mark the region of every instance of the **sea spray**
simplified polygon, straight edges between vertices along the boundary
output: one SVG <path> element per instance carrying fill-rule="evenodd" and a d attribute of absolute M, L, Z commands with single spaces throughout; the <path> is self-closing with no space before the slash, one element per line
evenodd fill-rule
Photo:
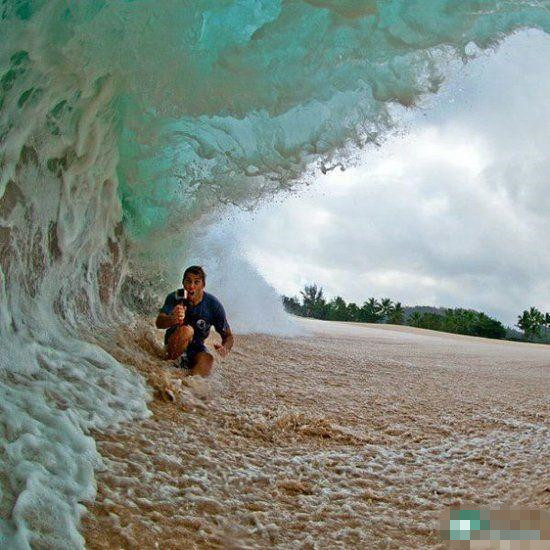
<path fill-rule="evenodd" d="M 467 56 L 473 45 L 488 48 L 516 29 L 526 27 L 550 28 L 549 2 L 422 0 L 343 2 L 329 1 L 153 2 L 7 0 L 0 8 L 0 313 L 1 493 L 0 546 L 10 548 L 75 548 L 84 546 L 77 529 L 83 501 L 94 498 L 93 470 L 100 460 L 88 430 L 147 415 L 145 383 L 97 346 L 99 330 L 103 337 L 118 324 L 132 322 L 132 298 L 144 284 L 154 291 L 166 288 L 167 275 L 178 262 L 172 250 L 183 247 L 188 226 L 224 204 L 245 204 L 293 187 L 311 166 L 335 163 L 355 148 L 377 139 L 392 125 L 391 105 L 412 106 L 421 95 L 438 90 L 448 61 Z"/>

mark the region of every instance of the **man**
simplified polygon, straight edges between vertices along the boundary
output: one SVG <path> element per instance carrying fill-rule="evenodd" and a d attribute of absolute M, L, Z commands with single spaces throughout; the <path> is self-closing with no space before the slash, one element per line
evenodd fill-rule
<path fill-rule="evenodd" d="M 166 298 L 156 320 L 156 327 L 160 329 L 167 329 L 164 340 L 168 359 L 175 360 L 181 356 L 180 366 L 189 370 L 192 375 L 208 376 L 211 371 L 214 358 L 207 350 L 203 342 L 208 336 L 212 325 L 222 338 L 221 344 L 213 344 L 220 357 L 225 357 L 233 347 L 234 339 L 226 319 L 224 308 L 218 299 L 205 291 L 205 273 L 201 266 L 190 266 L 185 270 L 183 278 L 183 288 L 169 294 Z"/>

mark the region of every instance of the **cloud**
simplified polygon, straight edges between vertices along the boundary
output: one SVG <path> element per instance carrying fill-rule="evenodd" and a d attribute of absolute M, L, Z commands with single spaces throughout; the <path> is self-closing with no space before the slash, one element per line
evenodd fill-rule
<path fill-rule="evenodd" d="M 278 291 L 293 295 L 306 283 L 316 281 L 330 294 L 360 303 L 370 296 L 388 296 L 403 303 L 476 308 L 513 325 L 519 312 L 531 305 L 550 311 L 550 247 L 547 240 L 550 233 L 550 154 L 548 147 L 550 76 L 546 60 L 550 58 L 550 37 L 532 30 L 510 37 L 497 51 L 470 62 L 429 105 L 410 116 L 408 134 L 388 141 L 377 151 L 368 151 L 359 165 L 344 172 L 334 171 L 303 193 L 255 212 L 253 219 L 243 214 L 236 225 L 235 235 L 248 258 Z"/>

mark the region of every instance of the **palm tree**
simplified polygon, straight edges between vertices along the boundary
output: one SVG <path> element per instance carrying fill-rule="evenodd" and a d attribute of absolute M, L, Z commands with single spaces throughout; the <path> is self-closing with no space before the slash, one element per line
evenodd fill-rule
<path fill-rule="evenodd" d="M 548 336 L 550 329 L 550 312 L 549 314 L 548 312 L 544 314 L 544 323 L 543 321 L 545 339 L 548 343 Z"/>
<path fill-rule="evenodd" d="M 343 298 L 337 295 L 327 306 L 327 316 L 329 320 L 342 321 L 350 321 L 347 305 Z"/>
<path fill-rule="evenodd" d="M 325 312 L 326 302 L 323 296 L 323 291 L 322 287 L 317 288 L 317 284 L 313 284 L 311 285 L 305 285 L 304 291 L 299 291 L 302 297 L 305 316 L 310 317 L 323 318 Z"/>
<path fill-rule="evenodd" d="M 356 304 L 352 302 L 353 303 L 349 303 L 347 307 L 348 311 L 348 316 L 350 321 L 359 321 L 360 319 L 360 309 Z"/>
<path fill-rule="evenodd" d="M 531 335 L 532 327 L 532 321 L 528 311 L 524 309 L 522 315 L 518 316 L 518 321 L 516 326 L 522 330 L 524 334 L 524 338 L 528 340 Z"/>
<path fill-rule="evenodd" d="M 393 303 L 391 299 L 387 298 L 383 298 L 380 303 L 381 309 L 381 314 L 386 321 L 391 314 L 393 310 Z"/>
<path fill-rule="evenodd" d="M 422 319 L 422 315 L 419 311 L 415 311 L 409 316 L 408 321 L 408 325 L 416 327 L 420 327 L 421 321 Z"/>
<path fill-rule="evenodd" d="M 399 325 L 403 324 L 404 312 L 404 310 L 400 302 L 397 302 L 393 307 L 390 313 L 389 318 L 390 323 Z"/>
<path fill-rule="evenodd" d="M 530 307 L 529 313 L 533 321 L 534 335 L 540 338 L 542 328 L 545 324 L 545 316 L 535 307 Z"/>
<path fill-rule="evenodd" d="M 361 320 L 365 322 L 369 322 L 376 323 L 380 321 L 381 315 L 381 305 L 373 296 L 366 301 L 364 303 L 360 310 L 361 314 Z"/>
<path fill-rule="evenodd" d="M 545 324 L 546 318 L 536 307 L 532 307 L 528 310 L 524 310 L 522 315 L 518 316 L 518 321 L 517 325 L 524 333 L 525 339 L 529 339 L 535 336 L 540 337 L 541 327 Z"/>

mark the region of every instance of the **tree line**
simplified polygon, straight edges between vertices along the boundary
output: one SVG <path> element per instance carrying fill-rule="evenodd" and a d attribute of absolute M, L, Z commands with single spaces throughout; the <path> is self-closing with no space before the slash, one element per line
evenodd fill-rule
<path fill-rule="evenodd" d="M 522 330 L 526 340 L 542 341 L 546 343 L 550 343 L 550 312 L 543 313 L 535 307 L 530 307 L 530 310 L 524 310 L 522 314 L 518 316 L 518 322 L 516 326 Z"/>
<path fill-rule="evenodd" d="M 434 308 L 423 306 L 407 307 L 388 298 L 377 299 L 373 297 L 369 298 L 360 306 L 353 302 L 347 303 L 340 295 L 327 301 L 321 287 L 316 284 L 304 286 L 300 298 L 283 296 L 282 298 L 285 309 L 292 314 L 324 320 L 396 324 L 466 335 L 500 339 L 514 336 L 512 331 L 497 320 L 479 311 L 461 308 Z M 518 326 L 523 332 L 524 340 L 545 341 L 550 334 L 550 313 L 543 314 L 532 306 L 518 317 Z"/>

